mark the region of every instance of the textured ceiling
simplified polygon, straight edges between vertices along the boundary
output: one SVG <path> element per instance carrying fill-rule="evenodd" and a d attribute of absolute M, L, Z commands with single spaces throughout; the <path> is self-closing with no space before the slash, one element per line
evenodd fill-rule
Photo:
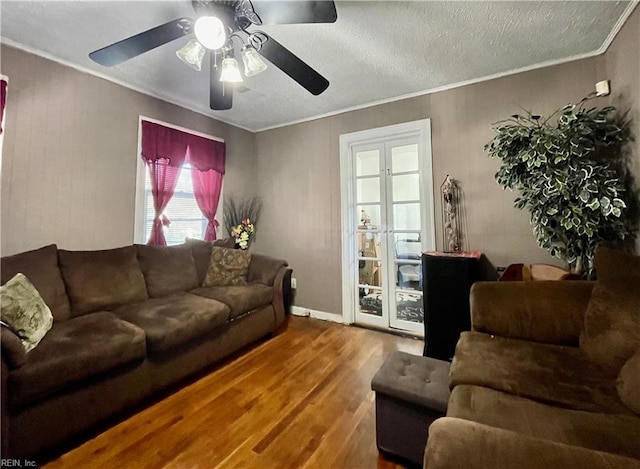
<path fill-rule="evenodd" d="M 277 25 L 260 27 L 330 80 L 330 87 L 320 96 L 311 95 L 274 66 L 244 82 L 249 91 L 235 94 L 233 108 L 228 111 L 211 111 L 208 106 L 208 71 L 196 72 L 180 62 L 174 54 L 189 38 L 182 38 L 112 68 L 101 67 L 87 58 L 89 52 L 178 17 L 195 17 L 190 1 L 10 1 L 2 0 L 0 6 L 2 41 L 111 79 L 130 87 L 250 130 L 260 130 L 427 91 L 601 52 L 636 3 L 608 1 L 465 2 L 459 1 L 335 1 L 339 19 L 334 24 Z"/>

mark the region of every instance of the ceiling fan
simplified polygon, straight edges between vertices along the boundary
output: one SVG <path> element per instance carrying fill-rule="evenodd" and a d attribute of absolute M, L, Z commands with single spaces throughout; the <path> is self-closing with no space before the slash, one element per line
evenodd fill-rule
<path fill-rule="evenodd" d="M 245 66 L 245 76 L 255 75 L 267 67 L 257 54 L 264 57 L 312 94 L 319 95 L 329 87 L 329 81 L 278 42 L 262 31 L 248 31 L 249 26 L 267 24 L 329 23 L 336 22 L 337 14 L 334 2 L 330 0 L 309 1 L 273 0 L 193 0 L 192 5 L 197 16 L 196 20 L 185 17 L 179 18 L 122 40 L 92 52 L 88 55 L 94 62 L 108 67 L 117 65 L 160 46 L 193 33 L 197 37 L 176 53 L 184 62 L 199 70 L 203 56 L 208 49 L 210 61 L 210 108 L 214 110 L 226 110 L 232 107 L 233 89 L 232 82 L 242 81 L 235 56 L 233 39 L 241 41 L 242 55 Z"/>

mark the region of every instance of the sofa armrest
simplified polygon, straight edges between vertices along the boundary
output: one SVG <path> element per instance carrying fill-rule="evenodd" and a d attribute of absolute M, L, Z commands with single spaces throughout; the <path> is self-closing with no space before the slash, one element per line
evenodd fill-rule
<path fill-rule="evenodd" d="M 9 369 L 13 369 L 21 367 L 26 361 L 27 356 L 25 348 L 17 335 L 11 330 L 3 324 L 0 327 L 0 339 L 3 362 L 4 364 L 5 360 Z"/>
<path fill-rule="evenodd" d="M 528 282 L 478 282 L 473 285 L 470 296 L 472 330 L 512 338 L 563 345 L 577 345 L 580 333 L 583 327 L 583 319 L 595 281 L 530 281 Z"/>
<path fill-rule="evenodd" d="M 512 431 L 497 428 L 458 418 L 445 417 L 435 421 L 429 428 L 429 435 L 424 458 L 424 469 L 457 469 L 461 468 L 488 469 L 510 468 L 527 469 L 572 469 L 616 469 L 640 469 L 640 461 L 617 455 L 532 437 Z"/>
<path fill-rule="evenodd" d="M 10 427 L 9 423 L 10 419 L 8 405 L 7 384 L 8 380 L 9 368 L 4 352 L 1 357 L 1 371 L 0 378 L 1 382 L 0 397 L 0 419 L 1 423 L 0 432 L 0 449 L 1 453 L 4 458 L 8 457 L 9 453 L 9 437 Z"/>
<path fill-rule="evenodd" d="M 272 304 L 274 308 L 275 314 L 276 327 L 283 323 L 287 312 L 289 311 L 291 274 L 292 270 L 282 266 L 278 271 L 274 283 Z"/>
<path fill-rule="evenodd" d="M 287 261 L 264 255 L 252 253 L 247 275 L 247 282 L 252 283 L 262 283 L 273 287 L 276 277 L 282 268 L 288 266 Z"/>

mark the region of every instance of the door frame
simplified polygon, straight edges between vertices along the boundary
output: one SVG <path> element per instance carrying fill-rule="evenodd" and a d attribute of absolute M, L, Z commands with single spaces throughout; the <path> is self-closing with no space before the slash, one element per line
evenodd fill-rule
<path fill-rule="evenodd" d="M 355 226 L 354 173 L 354 165 L 351 159 L 352 147 L 368 143 L 383 142 L 390 139 L 398 139 L 410 137 L 417 137 L 420 143 L 418 147 L 419 155 L 419 160 L 422 166 L 424 184 L 421 188 L 425 202 L 423 209 L 426 223 L 430 224 L 431 230 L 427 229 L 428 240 L 426 244 L 435 247 L 435 227 L 431 133 L 431 122 L 428 118 L 415 121 L 339 135 L 340 151 L 341 206 L 342 284 L 342 318 L 344 323 L 351 324 L 355 322 L 357 287 L 354 283 L 357 272 L 357 231 L 351 229 Z"/>

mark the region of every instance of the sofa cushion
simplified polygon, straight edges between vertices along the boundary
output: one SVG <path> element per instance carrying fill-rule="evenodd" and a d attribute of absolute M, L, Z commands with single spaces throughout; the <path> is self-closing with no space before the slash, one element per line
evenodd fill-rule
<path fill-rule="evenodd" d="M 144 300 L 148 298 L 145 281 L 137 260 L 135 245 L 115 249 L 94 251 L 70 251 L 58 250 L 61 270 L 71 301 L 73 315 L 78 315 L 97 310 L 109 310 L 120 305 Z"/>
<path fill-rule="evenodd" d="M 51 311 L 55 321 L 66 320 L 70 315 L 70 306 L 62 276 L 59 268 L 56 244 L 52 244 L 38 249 L 0 258 L 0 283 L 4 284 L 18 273 L 23 273 L 31 282 L 38 291 Z"/>
<path fill-rule="evenodd" d="M 0 313 L 2 321 L 7 326 L 19 337 L 27 353 L 36 347 L 44 336 L 51 328 L 53 324 L 53 318 L 52 313 L 30 281 L 23 274 L 19 273 L 0 288 L 0 296 L 1 300 Z"/>
<path fill-rule="evenodd" d="M 640 285 L 640 257 L 602 247 L 597 250 L 594 261 L 598 277 L 597 283 L 593 291 L 585 316 L 585 326 L 580 338 L 580 346 L 591 360 L 603 367 L 613 371 L 617 374 L 624 364 L 640 346 Z"/>
<path fill-rule="evenodd" d="M 206 276 L 202 286 L 215 286 L 246 285 L 246 279 L 251 258 L 251 253 L 247 251 L 223 248 L 212 246 L 211 258 Z"/>
<path fill-rule="evenodd" d="M 196 268 L 190 247 L 185 245 L 166 247 L 168 246 L 159 246 L 137 245 L 137 258 L 144 277 L 148 293 L 150 298 L 165 296 L 178 292 L 190 290 L 199 286 Z"/>
<path fill-rule="evenodd" d="M 484 387 L 469 385 L 459 385 L 453 389 L 448 405 L 447 416 L 471 420 L 479 423 L 557 442 L 640 459 L 640 417 L 629 415 L 600 413 L 566 409 L 537 402 L 532 400 Z"/>
<path fill-rule="evenodd" d="M 620 400 L 616 390 L 616 376 L 601 369 L 587 358 L 585 354 L 577 347 L 553 345 L 499 337 L 477 332 L 463 332 L 457 345 L 451 368 L 450 381 L 451 387 L 461 384 L 469 384 L 487 387 L 543 402 L 568 408 L 599 412 L 631 413 Z"/>
<path fill-rule="evenodd" d="M 618 393 L 623 403 L 637 414 L 640 414 L 640 348 L 623 366 L 618 376 L 617 385 Z"/>
<path fill-rule="evenodd" d="M 272 301 L 273 297 L 273 288 L 262 284 L 251 284 L 242 286 L 206 287 L 202 287 L 192 290 L 191 293 L 208 298 L 214 299 L 223 303 L 229 307 L 230 311 L 230 318 L 234 319 L 246 313 L 261 307 L 269 305 Z"/>
<path fill-rule="evenodd" d="M 81 380 L 103 374 L 113 369 L 135 361 L 143 360 L 145 356 L 145 343 L 144 332 L 136 326 L 120 320 L 110 312 L 96 312 L 55 324 L 36 349 L 28 354 L 26 363 L 9 375 L 9 395 L 12 407 L 21 408 Z"/>
<path fill-rule="evenodd" d="M 150 299 L 142 302 L 119 307 L 114 312 L 124 320 L 132 323 L 144 330 L 147 342 L 147 349 L 150 354 L 162 352 L 186 343 L 193 339 L 210 332 L 226 324 L 229 317 L 229 307 L 217 301 L 188 293 L 177 293 L 166 297 Z"/>
<path fill-rule="evenodd" d="M 185 245 L 190 246 L 196 267 L 198 278 L 198 285 L 202 285 L 206 276 L 211 257 L 211 251 L 213 246 L 225 248 L 233 249 L 235 245 L 235 238 L 229 237 L 210 242 L 205 241 L 198 239 L 190 238 L 186 238 Z"/>
<path fill-rule="evenodd" d="M 609 453 L 590 450 L 576 446 L 553 442 L 545 439 L 532 437 L 519 433 L 494 427 L 463 419 L 444 417 L 434 422 L 429 429 L 429 437 L 425 452 L 424 467 L 430 469 L 459 469 L 463 468 L 484 469 L 499 469 L 503 468 L 516 469 L 588 469 L 640 469 L 640 461 Z"/>

